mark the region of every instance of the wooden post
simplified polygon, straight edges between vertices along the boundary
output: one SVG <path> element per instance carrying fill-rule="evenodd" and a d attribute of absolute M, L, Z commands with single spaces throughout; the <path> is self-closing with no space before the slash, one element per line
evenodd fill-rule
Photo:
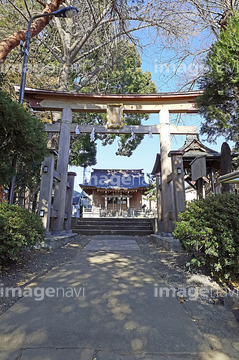
<path fill-rule="evenodd" d="M 55 161 L 55 157 L 58 153 L 54 150 L 50 150 L 50 156 L 46 157 L 42 165 L 41 177 L 40 194 L 39 201 L 38 214 L 42 220 L 44 226 L 47 232 L 50 228 L 51 204 L 52 196 L 53 179 L 54 165 Z"/>
<path fill-rule="evenodd" d="M 50 230 L 56 231 L 60 231 L 64 230 L 64 221 L 65 209 L 66 195 L 67 177 L 68 163 L 69 159 L 70 139 L 70 129 L 72 121 L 72 110 L 69 108 L 64 108 L 62 112 L 62 119 L 60 135 L 59 146 L 59 153 L 57 165 L 57 171 L 61 176 L 61 181 L 57 183 L 55 188 L 54 195 L 53 210 L 57 212 L 57 217 L 52 219 L 52 229 Z"/>
<path fill-rule="evenodd" d="M 167 180 L 168 175 L 170 175 L 172 171 L 171 160 L 168 156 L 168 154 L 171 150 L 170 124 L 169 121 L 169 113 L 168 109 L 163 109 L 159 112 L 160 134 L 160 143 L 161 165 L 162 192 L 162 202 L 163 232 L 167 234 L 171 234 L 173 227 L 172 218 L 171 220 L 170 214 L 174 213 L 171 187 Z"/>
<path fill-rule="evenodd" d="M 130 207 L 130 199 L 128 194 L 127 199 L 127 211 Z"/>
<path fill-rule="evenodd" d="M 174 198 L 175 216 L 177 222 L 178 220 L 178 216 L 179 212 L 183 212 L 185 209 L 185 191 L 184 178 L 183 157 L 182 159 L 183 152 L 181 151 L 172 151 L 169 153 L 169 157 L 171 157 L 172 169 L 173 186 L 174 194 Z"/>
<path fill-rule="evenodd" d="M 67 218 L 65 221 L 65 230 L 69 231 L 71 228 L 71 224 L 72 206 L 73 197 L 74 183 L 74 179 L 77 174 L 74 172 L 68 172 L 67 177 L 67 182 L 69 186 L 66 191 L 66 202 L 65 211 L 67 214 Z"/>
<path fill-rule="evenodd" d="M 213 176 L 213 172 L 211 167 L 210 170 L 210 175 L 211 189 L 212 193 L 215 193 L 214 181 Z"/>
<path fill-rule="evenodd" d="M 201 178 L 197 179 L 196 183 L 197 189 L 197 198 L 201 200 L 202 198 L 203 200 L 203 180 L 204 179 Z"/>
<path fill-rule="evenodd" d="M 161 222 L 162 218 L 162 209 L 161 202 L 162 204 L 161 193 L 161 176 L 160 174 L 156 174 L 156 189 L 157 205 L 157 214 L 158 228 L 159 230 L 159 223 Z"/>

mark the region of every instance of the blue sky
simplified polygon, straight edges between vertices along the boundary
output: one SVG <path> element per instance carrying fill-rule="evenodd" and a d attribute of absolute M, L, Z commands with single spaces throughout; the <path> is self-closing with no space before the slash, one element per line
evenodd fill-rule
<path fill-rule="evenodd" d="M 116 156 L 115 153 L 117 149 L 117 140 L 114 144 L 103 147 L 100 141 L 97 141 L 97 164 L 92 168 L 125 169 L 144 169 L 145 174 L 151 173 L 153 167 L 157 152 L 159 152 L 160 144 L 158 135 L 154 135 L 152 139 L 146 135 L 141 143 L 130 158 L 121 156 Z M 150 71 L 159 91 L 157 92 L 177 91 L 178 89 L 174 81 L 173 80 L 162 86 L 163 80 L 168 74 L 159 73 L 157 65 L 160 60 L 159 55 L 155 52 L 153 46 L 147 50 L 147 54 L 141 54 L 143 72 Z M 181 120 L 181 125 L 190 125 L 197 126 L 199 132 L 200 128 L 201 118 L 198 114 L 192 114 L 188 115 L 184 115 Z M 83 169 L 80 167 L 69 167 L 69 171 L 74 171 L 78 174 L 75 179 L 75 190 L 80 191 L 79 183 L 82 183 L 83 177 Z M 173 150 L 175 150 L 182 146 L 185 140 L 186 136 L 179 135 L 177 136 L 173 136 L 171 145 Z M 217 144 L 208 144 L 203 137 L 199 137 L 204 144 L 220 152 L 221 144 L 225 141 L 223 137 L 217 140 Z M 149 120 L 145 124 L 150 125 L 159 124 L 158 114 L 151 114 Z M 173 123 L 176 121 L 176 114 L 170 114 L 170 122 Z M 87 168 L 86 175 L 89 179 L 91 168 Z"/>

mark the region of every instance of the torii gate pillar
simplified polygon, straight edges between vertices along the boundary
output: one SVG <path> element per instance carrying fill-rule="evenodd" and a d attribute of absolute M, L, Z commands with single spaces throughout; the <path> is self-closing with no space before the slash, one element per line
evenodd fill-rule
<path fill-rule="evenodd" d="M 162 207 L 163 232 L 168 235 L 172 233 L 173 229 L 173 217 L 174 213 L 173 194 L 172 184 L 168 182 L 168 177 L 172 172 L 172 167 L 171 160 L 168 156 L 168 154 L 171 150 L 170 122 L 169 117 L 169 109 L 162 109 L 159 113 L 160 135 L 160 143 L 161 165 L 161 177 L 162 191 L 161 195 Z"/>
<path fill-rule="evenodd" d="M 41 218 L 44 226 L 48 233 L 50 229 L 51 211 L 52 188 L 53 186 L 53 178 L 54 170 L 55 156 L 59 154 L 54 150 L 50 150 L 50 152 L 49 156 L 45 157 L 44 161 L 42 165 L 41 177 L 40 194 L 39 203 L 38 214 Z M 44 171 L 44 168 L 46 168 L 46 171 Z"/>
<path fill-rule="evenodd" d="M 56 232 L 64 230 L 64 222 L 66 203 L 67 174 L 69 158 L 70 140 L 70 131 L 72 120 L 72 110 L 69 108 L 63 108 L 62 115 L 62 121 L 60 135 L 58 155 L 57 170 L 61 177 L 61 181 L 57 182 L 55 187 L 54 194 L 53 211 L 57 211 L 57 217 L 52 219 L 51 230 Z"/>

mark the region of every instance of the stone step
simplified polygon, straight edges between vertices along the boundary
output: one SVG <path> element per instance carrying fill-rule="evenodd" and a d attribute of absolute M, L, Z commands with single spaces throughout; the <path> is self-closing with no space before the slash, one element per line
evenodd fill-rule
<path fill-rule="evenodd" d="M 124 221 L 122 220 L 129 221 L 138 221 L 145 220 L 143 221 L 148 221 L 152 220 L 150 218 L 142 217 L 125 217 L 107 216 L 100 216 L 102 217 L 95 218 L 87 217 L 89 218 L 85 217 L 79 219 L 80 221 L 85 220 L 97 221 L 98 220 L 113 221 L 111 220 Z"/>
<path fill-rule="evenodd" d="M 91 236 L 96 235 L 136 235 L 143 236 L 152 234 L 153 232 L 152 224 L 150 219 L 135 219 L 113 218 L 92 218 L 94 219 L 86 218 L 80 218 L 76 226 L 72 230 L 74 233 Z"/>
<path fill-rule="evenodd" d="M 138 225 L 141 224 L 146 225 L 151 224 L 151 221 L 149 220 L 136 220 L 112 219 L 93 219 L 95 220 L 88 218 L 90 219 L 80 219 L 78 222 L 78 224 L 82 223 L 93 224 L 99 224 L 97 223 L 104 224 L 134 224 Z"/>
<path fill-rule="evenodd" d="M 93 228 L 96 227 L 126 227 L 126 228 L 130 226 L 131 227 L 144 227 L 148 228 L 153 226 L 150 224 L 144 224 L 126 223 L 119 223 L 121 224 L 115 223 L 85 223 L 78 222 L 74 227 L 93 227 Z"/>
<path fill-rule="evenodd" d="M 121 228 L 123 227 L 128 228 L 129 226 L 135 228 L 152 228 L 152 225 L 150 224 L 124 224 L 126 223 L 120 224 L 116 224 L 96 223 L 93 224 L 89 223 L 76 223 L 78 224 L 74 227 L 77 228 L 102 228 Z"/>
<path fill-rule="evenodd" d="M 98 225 L 93 226 L 89 225 L 78 225 L 74 228 L 77 230 L 92 230 L 90 229 L 99 230 L 126 230 L 130 229 L 135 230 L 150 230 L 152 235 L 152 227 L 150 226 L 116 226 Z"/>
<path fill-rule="evenodd" d="M 124 229 L 94 229 L 90 228 L 92 229 L 72 229 L 73 232 L 78 234 L 81 235 L 86 235 L 90 236 L 99 235 L 127 235 L 136 236 L 136 235 L 140 236 L 144 236 L 152 234 L 153 231 L 150 229 L 143 229 L 145 230 L 139 229 L 133 229 L 131 228 L 123 230 Z"/>

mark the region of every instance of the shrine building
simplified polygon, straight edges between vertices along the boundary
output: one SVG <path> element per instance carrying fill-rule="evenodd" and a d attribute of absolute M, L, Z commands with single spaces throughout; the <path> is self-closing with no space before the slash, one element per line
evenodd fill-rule
<path fill-rule="evenodd" d="M 218 152 L 204 145 L 200 140 L 198 133 L 193 135 L 187 135 L 184 145 L 177 150 L 182 153 L 183 164 L 184 174 L 184 181 L 189 184 L 190 187 L 196 191 L 197 197 L 204 195 L 206 195 L 211 192 L 215 192 L 214 186 L 215 184 L 217 174 L 219 174 L 221 161 L 221 154 Z M 159 152 L 156 157 L 156 160 L 151 174 L 155 175 L 161 172 L 161 155 Z M 196 161 L 194 160 L 198 160 L 198 168 L 200 175 L 192 171 L 192 164 Z"/>
<path fill-rule="evenodd" d="M 123 215 L 126 211 L 130 212 L 134 211 L 142 211 L 142 195 L 144 195 L 148 184 L 145 181 L 144 174 L 142 169 L 137 170 L 103 169 L 93 169 L 91 176 L 89 181 L 79 185 L 88 195 L 92 195 L 92 211 L 103 211 L 107 214 L 111 213 L 112 215 L 116 214 Z"/>

